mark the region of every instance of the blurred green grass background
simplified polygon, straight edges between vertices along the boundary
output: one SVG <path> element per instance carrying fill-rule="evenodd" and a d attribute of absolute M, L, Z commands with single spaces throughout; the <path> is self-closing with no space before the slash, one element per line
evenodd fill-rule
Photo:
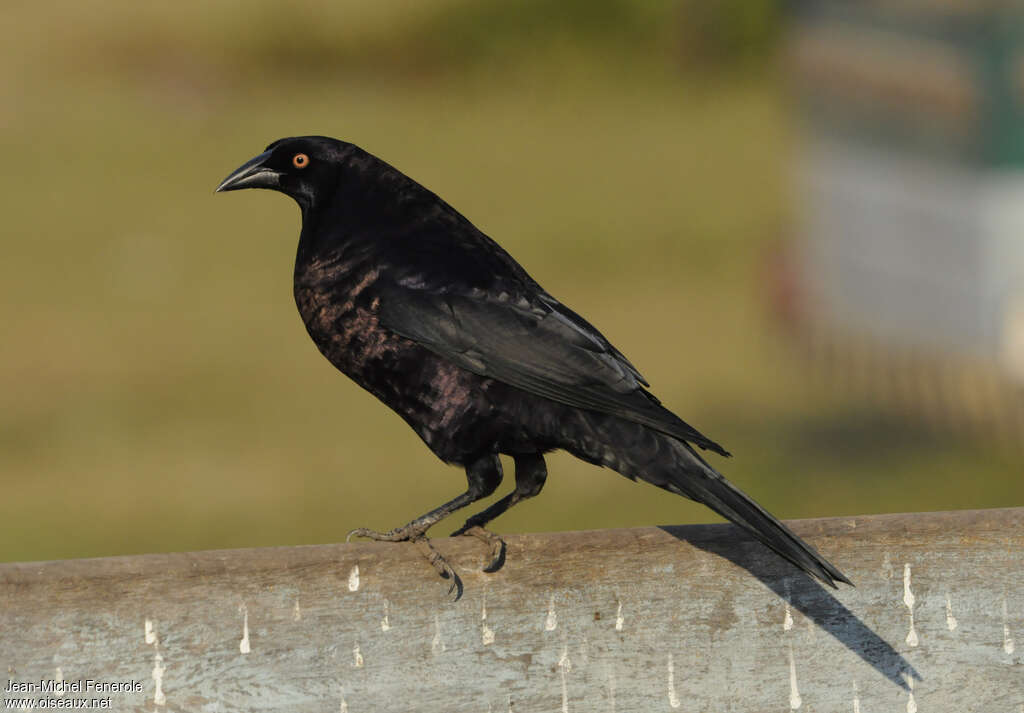
<path fill-rule="evenodd" d="M 366 2 L 77 3 L 64 0 L 44 5 L 15 0 L 4 8 L 10 31 L 0 52 L 0 187 L 5 198 L 0 314 L 4 329 L 0 365 L 0 560 L 28 560 L 194 549 L 340 541 L 350 527 L 394 527 L 463 490 L 463 473 L 438 462 L 399 418 L 330 367 L 306 336 L 291 298 L 291 273 L 300 215 L 287 198 L 259 191 L 213 196 L 222 176 L 281 136 L 322 132 L 352 141 L 391 162 L 444 197 L 518 258 L 547 289 L 590 319 L 640 367 L 664 402 L 736 454 L 715 464 L 780 518 L 1000 506 L 1024 503 L 1020 456 L 903 421 L 815 380 L 769 322 L 758 283 L 763 254 L 791 229 L 788 161 L 793 131 L 777 54 L 781 23 L 775 3 L 517 2 L 484 6 L 463 0 Z M 712 521 L 708 510 L 560 454 L 550 457 L 546 492 L 495 523 L 503 533 Z"/>

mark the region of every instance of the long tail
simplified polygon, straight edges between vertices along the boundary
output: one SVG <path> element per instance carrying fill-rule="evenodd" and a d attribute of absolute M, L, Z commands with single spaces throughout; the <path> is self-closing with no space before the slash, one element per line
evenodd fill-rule
<path fill-rule="evenodd" d="M 640 479 L 703 504 L 744 529 L 788 561 L 832 587 L 838 582 L 853 584 L 838 569 L 748 496 L 725 479 L 687 444 L 638 424 L 592 412 L 578 412 L 583 418 L 583 431 L 569 450 L 578 457 L 613 469 L 634 480 Z"/>

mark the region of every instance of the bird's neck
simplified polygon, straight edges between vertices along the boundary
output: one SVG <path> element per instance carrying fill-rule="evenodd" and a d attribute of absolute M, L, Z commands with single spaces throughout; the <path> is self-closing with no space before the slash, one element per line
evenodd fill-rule
<path fill-rule="evenodd" d="M 352 280 L 359 281 L 361 273 L 372 263 L 373 249 L 372 238 L 373 232 L 360 229 L 359 218 L 339 200 L 333 205 L 319 206 L 313 209 L 303 209 L 303 221 L 297 249 L 294 275 L 296 288 L 303 286 L 317 288 L 338 288 L 338 283 Z"/>
<path fill-rule="evenodd" d="M 300 233 L 296 258 L 296 270 L 299 266 L 318 259 L 323 259 L 329 252 L 334 240 L 335 231 L 322 229 L 321 225 L 330 225 L 330 223 L 324 220 L 323 212 L 309 207 L 302 207 L 302 227 Z"/>

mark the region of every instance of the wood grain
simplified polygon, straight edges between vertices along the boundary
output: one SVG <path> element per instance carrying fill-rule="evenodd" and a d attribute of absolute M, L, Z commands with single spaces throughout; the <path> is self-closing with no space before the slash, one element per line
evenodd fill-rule
<path fill-rule="evenodd" d="M 873 516 L 796 521 L 788 523 L 851 577 L 858 587 L 827 591 L 728 524 L 509 536 L 506 566 L 495 575 L 482 574 L 486 548 L 471 538 L 433 541 L 462 573 L 466 594 L 455 604 L 414 545 L 374 543 L 221 551 L 0 565 L 0 662 L 14 683 L 57 681 L 140 682 L 142 691 L 108 694 L 113 711 L 439 711 L 491 713 L 546 711 L 1002 711 L 1024 711 L 1024 508 Z M 2 693 L 1 698 L 55 697 L 44 693 Z M 67 691 L 65 699 L 90 696 Z"/>

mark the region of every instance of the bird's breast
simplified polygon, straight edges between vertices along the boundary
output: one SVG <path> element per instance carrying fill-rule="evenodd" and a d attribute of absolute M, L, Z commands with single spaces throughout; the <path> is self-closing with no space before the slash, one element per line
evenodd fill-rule
<path fill-rule="evenodd" d="M 371 293 L 370 288 L 378 278 L 379 271 L 373 268 L 367 269 L 337 261 L 313 261 L 296 270 L 294 289 L 295 302 L 309 335 L 323 355 L 335 366 L 362 385 L 366 386 L 367 371 L 371 364 L 384 360 L 395 350 L 394 337 L 380 326 L 378 316 L 379 301 Z"/>

